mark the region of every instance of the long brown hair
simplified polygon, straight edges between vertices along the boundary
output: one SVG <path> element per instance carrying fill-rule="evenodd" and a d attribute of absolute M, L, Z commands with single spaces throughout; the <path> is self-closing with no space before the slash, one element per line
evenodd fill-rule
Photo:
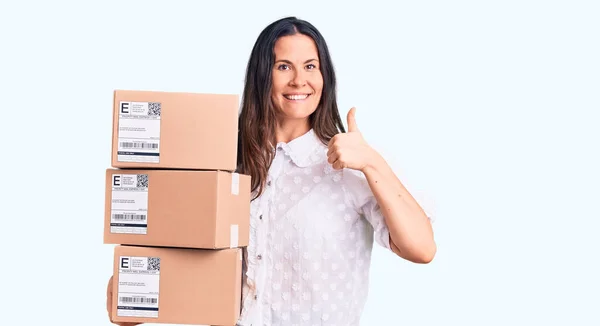
<path fill-rule="evenodd" d="M 276 113 L 275 108 L 271 100 L 272 78 L 272 68 L 275 60 L 274 45 L 278 38 L 299 33 L 311 37 L 317 45 L 321 72 L 324 81 L 322 94 L 317 108 L 309 118 L 309 122 L 317 137 L 326 145 L 335 134 L 345 131 L 338 109 L 336 98 L 336 78 L 328 47 L 323 37 L 315 27 L 306 21 L 291 17 L 287 17 L 276 21 L 267 26 L 260 34 L 252 50 L 246 70 L 245 85 L 242 97 L 242 105 L 239 117 L 237 172 L 251 176 L 251 190 L 256 192 L 256 199 L 263 191 L 269 168 L 274 157 L 275 133 L 276 122 L 275 117 Z"/>

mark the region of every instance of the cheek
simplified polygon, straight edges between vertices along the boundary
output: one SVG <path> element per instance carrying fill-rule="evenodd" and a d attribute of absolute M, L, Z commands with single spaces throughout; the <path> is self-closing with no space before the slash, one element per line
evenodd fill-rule
<path fill-rule="evenodd" d="M 282 93 L 282 88 L 275 84 L 272 85 L 271 98 L 275 101 L 281 101 Z"/>
<path fill-rule="evenodd" d="M 320 94 L 320 92 L 321 94 L 323 90 L 323 86 L 321 83 L 321 86 L 320 84 L 316 90 L 316 92 Z"/>
<path fill-rule="evenodd" d="M 311 85 L 314 91 L 319 94 L 322 92 L 323 88 L 323 84 L 324 84 L 323 80 L 321 76 L 317 77 L 316 77 L 312 80 Z"/>
<path fill-rule="evenodd" d="M 273 97 L 278 97 L 282 92 L 285 87 L 286 83 L 285 79 L 281 76 L 279 75 L 277 71 L 274 71 L 272 77 L 272 89 L 271 93 Z"/>

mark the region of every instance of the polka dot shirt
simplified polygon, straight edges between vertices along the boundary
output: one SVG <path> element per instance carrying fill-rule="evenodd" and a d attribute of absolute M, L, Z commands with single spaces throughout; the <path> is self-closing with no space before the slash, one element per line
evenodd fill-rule
<path fill-rule="evenodd" d="M 266 191 L 251 204 L 250 229 L 250 242 L 244 253 L 244 269 L 242 311 L 238 326 L 261 326 L 332 325 L 347 326 L 358 325 L 368 291 L 369 268 L 374 241 L 390 250 L 389 233 L 379 207 L 362 172 L 350 169 L 334 170 L 327 160 L 327 147 L 320 142 L 313 130 L 287 143 L 277 143 L 275 157 L 268 174 Z"/>

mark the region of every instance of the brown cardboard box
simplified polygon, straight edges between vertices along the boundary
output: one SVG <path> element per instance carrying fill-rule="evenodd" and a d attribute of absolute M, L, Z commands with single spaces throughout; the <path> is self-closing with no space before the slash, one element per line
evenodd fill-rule
<path fill-rule="evenodd" d="M 117 322 L 128 322 L 234 326 L 240 316 L 242 268 L 242 248 L 217 250 L 162 248 L 127 246 L 116 246 L 114 252 L 114 272 L 112 307 L 112 321 Z"/>
<path fill-rule="evenodd" d="M 143 246 L 175 247 L 208 249 L 217 249 L 248 246 L 249 237 L 250 203 L 250 176 L 222 171 L 109 169 L 106 172 L 104 244 L 125 244 Z"/>
<path fill-rule="evenodd" d="M 117 168 L 156 168 L 218 170 L 234 171 L 236 169 L 239 97 L 236 95 L 171 92 L 138 91 L 116 90 L 114 94 L 112 154 L 111 166 Z"/>

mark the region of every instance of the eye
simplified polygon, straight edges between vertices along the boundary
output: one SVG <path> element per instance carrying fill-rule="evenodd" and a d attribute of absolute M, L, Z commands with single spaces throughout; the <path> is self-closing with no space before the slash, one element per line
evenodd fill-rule
<path fill-rule="evenodd" d="M 278 70 L 288 70 L 290 69 L 289 65 L 285 64 L 281 64 L 278 66 Z"/>
<path fill-rule="evenodd" d="M 308 64 L 310 65 L 307 65 L 307 69 L 312 70 L 317 68 L 316 65 L 312 64 Z"/>

